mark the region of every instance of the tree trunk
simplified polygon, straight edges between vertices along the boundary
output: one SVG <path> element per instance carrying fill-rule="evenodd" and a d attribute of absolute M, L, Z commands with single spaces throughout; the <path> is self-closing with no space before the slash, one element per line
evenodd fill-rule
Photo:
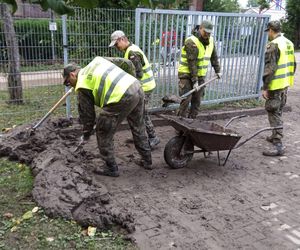
<path fill-rule="evenodd" d="M 190 3 L 190 5 L 189 10 L 196 11 L 201 11 L 203 10 L 203 6 L 204 0 L 191 0 Z"/>
<path fill-rule="evenodd" d="M 0 8 L 1 14 L 3 21 L 3 27 L 6 44 L 8 59 L 8 89 L 10 98 L 8 103 L 17 104 L 23 104 L 23 94 L 21 77 L 20 68 L 20 59 L 18 43 L 13 23 L 13 19 L 9 8 L 7 4 L 0 4 Z"/>

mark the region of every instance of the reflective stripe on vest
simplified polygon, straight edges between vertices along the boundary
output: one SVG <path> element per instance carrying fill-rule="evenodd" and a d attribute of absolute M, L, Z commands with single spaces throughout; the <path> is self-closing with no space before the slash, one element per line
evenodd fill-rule
<path fill-rule="evenodd" d="M 143 69 L 143 75 L 141 79 L 140 80 L 142 87 L 143 91 L 145 92 L 153 90 L 156 86 L 155 80 L 154 79 L 154 75 L 148 60 L 142 50 L 137 46 L 133 44 L 132 45 L 128 47 L 125 53 L 124 57 L 125 59 L 129 59 L 129 52 L 131 51 L 135 52 L 139 52 L 143 57 L 145 64 L 142 69 Z"/>
<path fill-rule="evenodd" d="M 277 65 L 278 67 L 270 84 L 269 85 L 269 90 L 283 89 L 284 88 L 289 86 L 293 86 L 294 80 L 294 48 L 293 43 L 283 36 L 279 36 L 270 42 L 277 44 L 280 51 L 280 56 Z"/>
<path fill-rule="evenodd" d="M 78 78 L 75 90 L 77 91 L 80 87 L 81 88 L 92 90 L 94 98 L 94 102 L 96 106 L 102 107 L 109 104 L 114 103 L 118 103 L 123 96 L 126 91 L 136 80 L 135 78 L 118 67 L 114 64 L 107 60 L 101 57 L 97 57 L 84 68 L 79 71 Z"/>
<path fill-rule="evenodd" d="M 212 37 L 210 37 L 209 41 L 209 45 L 207 45 L 205 50 L 203 45 L 196 36 L 192 35 L 186 39 L 190 39 L 194 42 L 198 49 L 197 66 L 198 71 L 197 74 L 199 76 L 204 76 L 206 75 L 211 56 L 214 46 Z M 185 46 L 184 46 L 181 51 L 181 56 L 180 63 L 178 71 L 181 73 L 190 73 L 190 68 L 189 70 L 188 63 L 186 53 Z"/>

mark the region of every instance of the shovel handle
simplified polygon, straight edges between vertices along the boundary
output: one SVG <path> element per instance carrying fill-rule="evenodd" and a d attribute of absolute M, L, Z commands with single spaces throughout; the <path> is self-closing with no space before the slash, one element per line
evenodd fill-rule
<path fill-rule="evenodd" d="M 217 79 L 218 79 L 217 75 L 216 77 L 214 77 L 204 83 L 199 86 L 198 86 L 195 88 L 194 88 L 181 96 L 179 97 L 182 99 L 184 99 L 196 91 L 198 91 L 205 86 L 211 82 Z"/>
<path fill-rule="evenodd" d="M 48 112 L 36 125 L 31 128 L 34 130 L 40 126 L 50 115 L 66 98 L 68 96 L 73 92 L 74 88 L 72 86 L 61 98 Z"/>

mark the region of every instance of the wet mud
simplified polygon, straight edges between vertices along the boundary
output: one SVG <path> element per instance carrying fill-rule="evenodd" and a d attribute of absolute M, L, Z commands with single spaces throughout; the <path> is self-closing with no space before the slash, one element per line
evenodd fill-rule
<path fill-rule="evenodd" d="M 62 217 L 74 220 L 84 226 L 96 226 L 101 229 L 109 229 L 114 225 L 118 225 L 130 233 L 134 231 L 134 219 L 128 210 L 119 206 L 113 198 L 112 200 L 105 185 L 93 179 L 94 176 L 93 171 L 98 166 L 91 162 L 98 158 L 98 151 L 97 147 L 88 151 L 82 148 L 74 152 L 79 144 L 80 130 L 80 125 L 73 121 L 65 119 L 60 119 L 56 120 L 50 120 L 41 127 L 33 131 L 28 124 L 14 129 L 8 133 L 1 136 L 0 143 L 0 157 L 8 157 L 9 160 L 27 164 L 30 166 L 35 177 L 34 186 L 32 193 L 34 199 L 39 205 L 45 209 L 46 214 L 53 217 Z"/>
<path fill-rule="evenodd" d="M 71 122 L 61 119 L 47 121 L 31 135 L 27 125 L 18 127 L 0 136 L 0 157 L 7 157 L 12 160 L 26 163 L 31 167 L 35 177 L 32 194 L 38 205 L 44 208 L 48 215 L 72 219 L 84 226 L 93 225 L 99 228 L 118 228 L 136 242 L 139 249 L 292 249 L 299 247 L 290 240 L 294 230 L 300 227 L 298 211 L 300 206 L 299 200 L 300 130 L 300 86 L 295 84 L 295 88 L 290 91 L 287 102 L 294 110 L 283 114 L 284 124 L 284 137 L 283 142 L 286 149 L 285 157 L 264 157 L 261 152 L 272 145 L 264 139 L 270 132 L 260 134 L 242 146 L 232 151 L 225 166 L 218 165 L 218 154 L 214 150 L 208 156 L 197 152 L 186 167 L 179 169 L 172 169 L 164 162 L 164 149 L 167 142 L 177 134 L 172 126 L 156 127 L 156 131 L 162 142 L 152 152 L 154 169 L 150 171 L 141 168 L 135 163 L 139 156 L 132 143 L 128 139 L 132 138 L 129 130 L 118 131 L 115 136 L 115 152 L 120 174 L 117 179 L 98 175 L 92 172 L 103 164 L 98 151 L 95 134 L 82 148 L 74 152 L 79 143 L 80 126 L 76 121 Z M 232 122 L 227 128 L 239 134 L 242 140 L 256 131 L 269 126 L 266 114 L 253 117 L 248 117 Z M 278 208 L 268 211 L 261 209 L 262 204 L 276 203 Z M 229 151 L 220 151 L 221 164 Z M 290 225 L 291 229 L 279 230 L 281 225 Z M 213 121 L 223 127 L 228 121 Z"/>

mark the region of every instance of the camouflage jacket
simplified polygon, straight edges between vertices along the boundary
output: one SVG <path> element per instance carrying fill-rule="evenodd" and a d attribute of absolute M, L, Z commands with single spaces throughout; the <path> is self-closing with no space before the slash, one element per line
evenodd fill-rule
<path fill-rule="evenodd" d="M 144 56 L 140 53 L 135 51 L 130 51 L 128 55 L 129 60 L 132 62 L 135 67 L 136 78 L 139 80 L 143 77 L 143 67 L 145 64 L 143 57 Z M 131 42 L 129 46 L 133 45 L 132 44 Z"/>
<path fill-rule="evenodd" d="M 88 136 L 92 133 L 95 122 L 96 115 L 95 112 L 94 101 L 94 97 L 92 91 L 87 89 L 78 89 L 78 94 L 77 96 L 78 100 L 78 104 L 79 120 L 83 127 L 82 129 L 83 135 Z M 122 58 L 118 58 L 106 57 L 104 58 L 110 61 L 122 69 L 126 72 L 134 76 L 135 76 L 135 68 L 132 62 L 129 60 Z"/>
<path fill-rule="evenodd" d="M 198 73 L 197 67 L 198 49 L 196 45 L 191 39 L 186 39 L 185 42 L 184 46 L 185 46 L 188 64 L 190 70 L 190 74 L 184 73 L 179 73 L 178 76 L 180 78 L 189 78 L 193 82 L 197 81 L 198 79 L 197 73 Z M 213 67 L 216 73 L 220 73 L 220 65 L 219 63 L 216 49 L 214 44 L 214 46 L 213 51 L 210 59 L 212 67 Z M 193 32 L 193 35 L 197 37 L 202 44 L 203 44 L 205 48 L 209 43 L 210 42 L 202 38 L 199 34 L 199 32 Z"/>
<path fill-rule="evenodd" d="M 272 80 L 275 73 L 278 67 L 277 65 L 280 55 L 280 51 L 277 44 L 271 42 L 267 44 L 265 54 L 264 68 L 263 79 L 263 84 L 262 88 L 263 90 L 267 90 L 269 85 Z M 296 67 L 296 61 L 295 59 L 294 71 L 295 73 Z M 274 39 L 281 35 L 282 34 L 278 34 Z"/>

